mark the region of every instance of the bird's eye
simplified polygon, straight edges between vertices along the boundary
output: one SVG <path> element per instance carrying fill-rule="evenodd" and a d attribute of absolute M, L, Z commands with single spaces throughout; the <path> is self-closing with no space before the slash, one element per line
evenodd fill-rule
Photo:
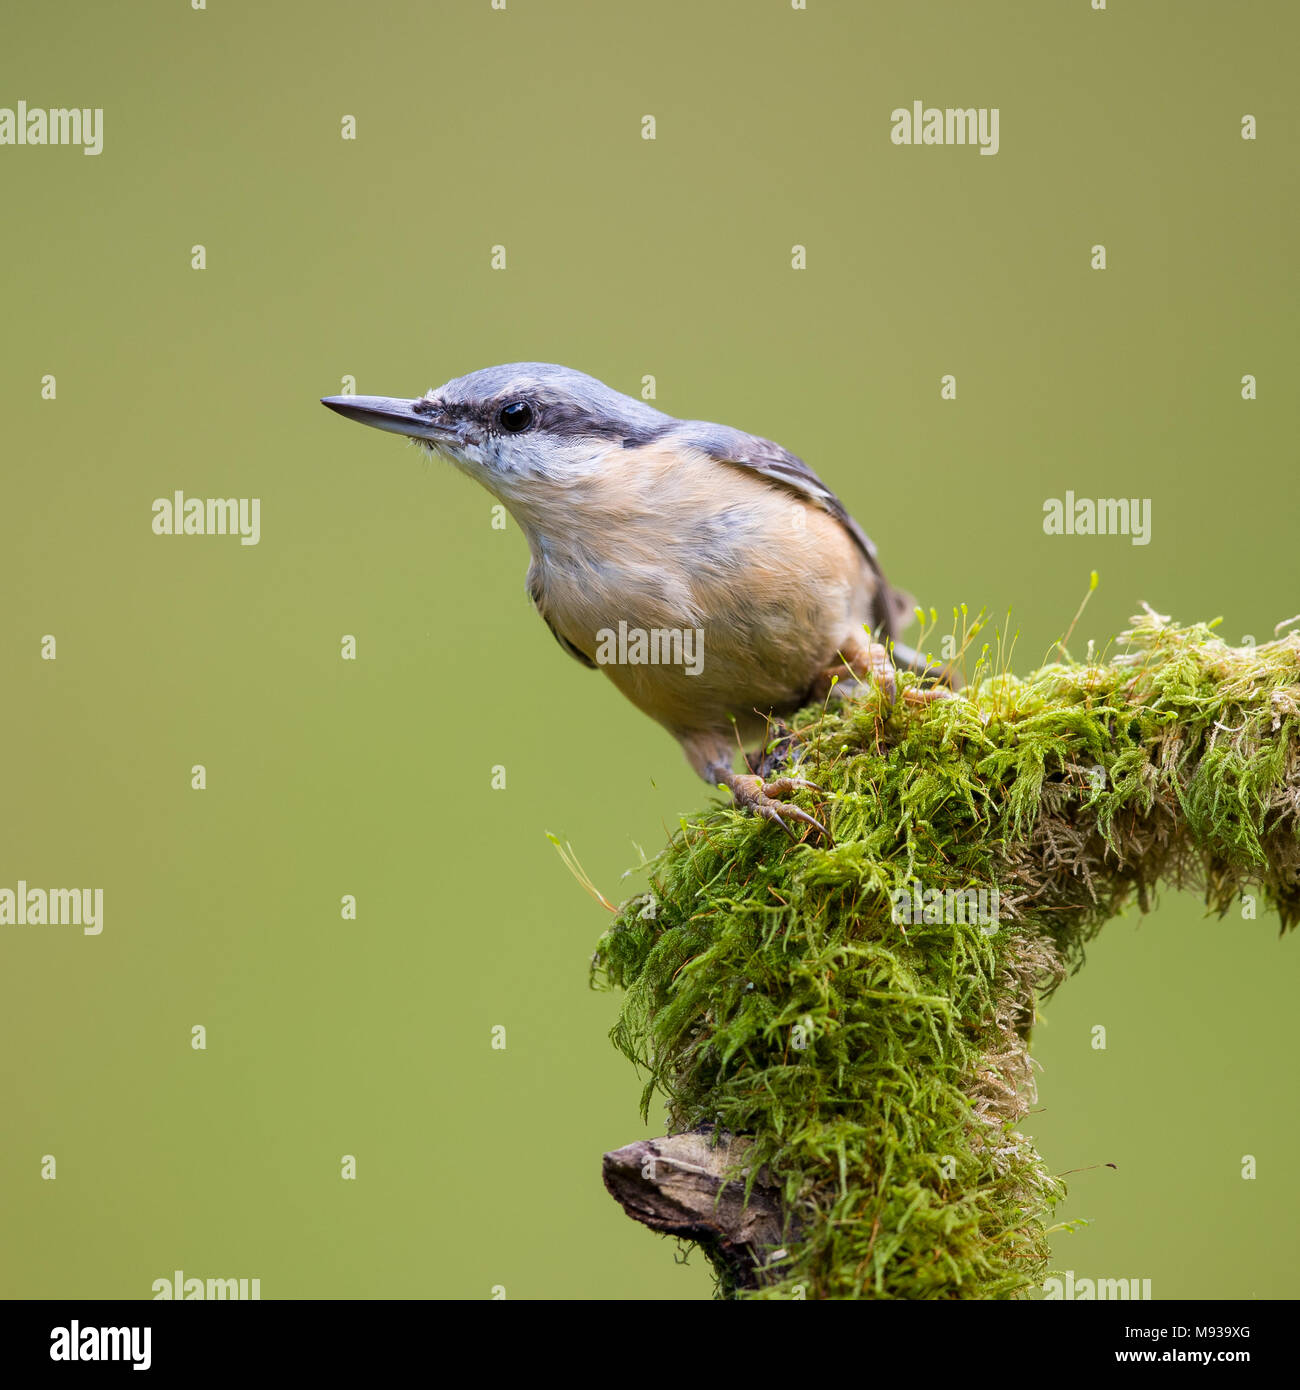
<path fill-rule="evenodd" d="M 533 421 L 533 410 L 525 401 L 515 401 L 507 404 L 500 410 L 499 421 L 502 428 L 507 433 L 517 434 L 527 430 Z"/>

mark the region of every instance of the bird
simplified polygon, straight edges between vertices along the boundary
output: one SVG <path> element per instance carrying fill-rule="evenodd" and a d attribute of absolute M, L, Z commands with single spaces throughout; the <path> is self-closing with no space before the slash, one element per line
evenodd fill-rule
<path fill-rule="evenodd" d="M 729 790 L 736 805 L 796 836 L 791 820 L 831 840 L 821 821 L 788 799 L 799 789 L 822 790 L 803 776 L 762 777 L 760 753 L 746 758 L 746 773 L 733 769 L 737 751 L 804 704 L 872 682 L 896 699 L 895 663 L 932 676 L 934 669 L 896 639 L 915 605 L 911 596 L 887 582 L 872 542 L 839 499 L 802 459 L 769 440 L 726 425 L 671 416 L 572 367 L 523 361 L 474 370 L 414 399 L 352 395 L 321 398 L 321 404 L 350 420 L 406 437 L 478 481 L 512 514 L 530 546 L 527 592 L 561 647 L 585 666 L 603 671 L 628 700 L 677 738 L 691 767 L 709 785 Z M 915 688 L 916 699 L 942 692 Z M 940 677 L 955 687 L 955 672 Z"/>

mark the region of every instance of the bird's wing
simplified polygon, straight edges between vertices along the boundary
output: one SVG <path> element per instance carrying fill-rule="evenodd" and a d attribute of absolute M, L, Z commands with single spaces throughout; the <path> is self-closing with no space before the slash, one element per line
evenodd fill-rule
<path fill-rule="evenodd" d="M 843 504 L 804 461 L 772 441 L 730 427 L 702 421 L 684 421 L 673 432 L 673 439 L 700 450 L 716 461 L 749 470 L 775 484 L 804 497 L 838 520 L 856 543 L 877 581 L 873 619 L 891 639 L 913 604 L 910 596 L 891 588 L 881 568 L 873 542 Z"/>
<path fill-rule="evenodd" d="M 582 664 L 590 669 L 598 669 L 595 661 L 561 634 L 552 622 L 543 607 L 543 591 L 534 568 L 530 566 L 527 577 L 528 592 L 536 609 L 545 622 L 560 646 Z"/>

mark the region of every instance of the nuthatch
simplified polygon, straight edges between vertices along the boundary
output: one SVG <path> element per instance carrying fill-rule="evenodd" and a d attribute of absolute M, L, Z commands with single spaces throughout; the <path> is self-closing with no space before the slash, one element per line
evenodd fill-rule
<path fill-rule="evenodd" d="M 893 668 L 888 650 L 913 601 L 887 583 L 870 540 L 838 499 L 802 461 L 776 444 L 725 425 L 673 418 L 582 373 L 556 365 L 518 362 L 461 376 L 417 399 L 351 396 L 325 398 L 321 403 L 352 420 L 409 437 L 480 481 L 513 514 L 531 547 L 527 592 L 563 648 L 590 668 L 601 667 L 624 695 L 678 738 L 692 767 L 708 784 L 728 786 L 739 805 L 788 829 L 787 817 L 826 831 L 811 815 L 781 799 L 813 783 L 791 776 L 769 781 L 732 770 L 737 741 L 761 737 L 769 719 L 870 677 L 894 695 Z M 921 669 L 917 654 L 895 645 L 897 660 Z"/>

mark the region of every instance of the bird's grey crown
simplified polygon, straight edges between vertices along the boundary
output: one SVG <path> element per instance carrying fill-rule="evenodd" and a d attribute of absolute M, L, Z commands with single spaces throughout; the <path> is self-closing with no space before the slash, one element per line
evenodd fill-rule
<path fill-rule="evenodd" d="M 677 421 L 650 405 L 616 391 L 594 377 L 567 367 L 547 363 L 523 362 L 489 367 L 451 380 L 431 394 L 452 414 L 465 413 L 491 424 L 503 405 L 517 399 L 526 401 L 537 411 L 539 428 L 558 437 L 587 436 L 623 440 L 628 447 L 648 442 L 670 431 Z"/>

